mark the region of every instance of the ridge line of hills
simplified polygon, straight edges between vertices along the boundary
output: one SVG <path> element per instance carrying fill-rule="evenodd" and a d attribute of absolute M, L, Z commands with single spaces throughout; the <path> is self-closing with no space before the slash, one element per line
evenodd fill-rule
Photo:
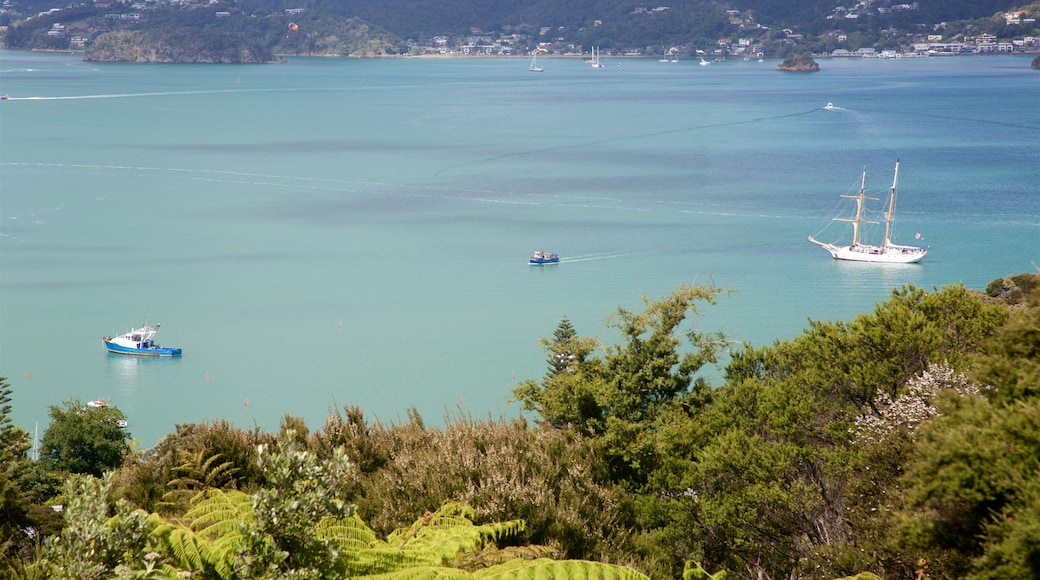
<path fill-rule="evenodd" d="M 714 54 L 720 56 L 747 54 L 779 58 L 798 53 L 829 54 L 836 50 L 906 51 L 916 43 L 954 43 L 964 52 L 1040 52 L 1040 3 L 1021 5 L 1019 0 L 921 0 L 909 4 L 893 0 L 865 0 L 837 7 L 832 0 L 733 0 L 659 0 L 662 4 L 619 3 L 608 0 L 565 2 L 504 0 L 490 4 L 474 0 L 302 0 L 293 4 L 282 0 L 223 0 L 216 4 L 193 0 L 77 2 L 58 9 L 40 0 L 7 0 L 0 11 L 0 47 L 16 49 L 85 51 L 91 60 L 133 60 L 149 62 L 271 62 L 276 55 L 383 56 L 436 54 L 525 55 L 536 51 L 549 54 L 584 54 L 596 45 L 602 54 L 638 56 Z"/>

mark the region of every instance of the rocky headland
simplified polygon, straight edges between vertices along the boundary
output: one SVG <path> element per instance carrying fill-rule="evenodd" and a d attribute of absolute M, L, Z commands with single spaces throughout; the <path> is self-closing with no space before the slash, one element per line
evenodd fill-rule
<path fill-rule="evenodd" d="M 220 31 L 182 28 L 167 30 L 151 30 L 110 32 L 101 35 L 85 50 L 84 61 L 103 62 L 222 64 L 267 63 L 275 60 L 271 52 L 260 44 L 242 35 Z"/>

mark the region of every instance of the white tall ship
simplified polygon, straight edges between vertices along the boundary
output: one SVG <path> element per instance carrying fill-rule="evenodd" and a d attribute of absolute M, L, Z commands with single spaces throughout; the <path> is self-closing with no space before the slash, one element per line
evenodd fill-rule
<path fill-rule="evenodd" d="M 855 195 L 844 195 L 840 197 L 856 200 L 856 215 L 851 218 L 834 217 L 835 221 L 851 223 L 853 228 L 853 236 L 851 245 L 843 246 L 819 241 L 810 235 L 807 240 L 826 249 L 834 259 L 852 261 L 882 263 L 916 263 L 926 255 L 928 250 L 919 247 L 895 244 L 891 242 L 892 223 L 894 215 L 899 164 L 897 159 L 886 212 L 884 213 L 885 229 L 883 241 L 880 246 L 864 243 L 861 237 L 861 226 L 865 224 L 876 224 L 880 222 L 868 220 L 865 216 L 864 205 L 865 200 L 877 201 L 877 198 L 867 197 L 865 193 L 865 184 L 866 170 L 863 171 L 859 193 Z"/>
<path fill-rule="evenodd" d="M 592 58 L 588 63 L 594 68 L 603 68 L 604 65 L 600 63 L 597 47 L 592 47 Z"/>

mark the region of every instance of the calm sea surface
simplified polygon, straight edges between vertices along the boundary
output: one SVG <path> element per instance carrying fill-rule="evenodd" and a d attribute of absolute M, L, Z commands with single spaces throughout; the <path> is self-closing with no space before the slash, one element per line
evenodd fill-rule
<path fill-rule="evenodd" d="M 357 404 L 372 418 L 399 422 L 413 405 L 431 424 L 459 408 L 478 417 L 516 414 L 508 396 L 519 380 L 542 377 L 547 363 L 538 341 L 567 316 L 582 335 L 617 341 L 603 321 L 615 308 L 641 309 L 641 295 L 657 299 L 684 283 L 713 283 L 736 291 L 696 319 L 697 325 L 758 346 L 799 334 L 810 320 L 852 319 L 906 283 L 929 289 L 959 282 L 975 289 L 1008 274 L 1037 270 L 1040 253 L 1040 73 L 1028 69 L 1029 57 L 821 61 L 821 73 L 778 74 L 776 61 L 716 63 L 608 60 L 599 71 L 577 60 L 546 60 L 544 74 L 531 74 L 524 59 L 414 60 L 299 59 L 268 66 L 86 64 L 73 54 L 0 53 L 0 143 L 0 371 L 13 387 L 14 420 L 29 430 L 46 428 L 48 407 L 71 398 L 109 400 L 127 414 L 132 435 L 148 448 L 177 424 L 226 418 L 241 427 L 276 430 L 284 413 L 302 416 L 317 430 L 332 407 Z M 919 266 L 883 266 L 835 262 L 805 237 L 839 239 L 845 229 L 830 221 L 866 166 L 868 191 L 885 192 L 898 158 L 901 176 L 894 241 L 927 245 L 931 251 Z M 184 348 L 182 359 L 144 360 L 105 353 L 100 338 L 147 322 L 162 322 L 159 343 Z M 560 253 L 559 266 L 529 268 L 526 257 L 536 248 Z"/>

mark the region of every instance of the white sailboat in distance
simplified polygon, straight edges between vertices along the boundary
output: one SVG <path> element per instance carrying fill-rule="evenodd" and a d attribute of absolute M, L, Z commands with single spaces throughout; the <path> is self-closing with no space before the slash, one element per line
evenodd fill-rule
<path fill-rule="evenodd" d="M 592 47 L 592 58 L 589 62 L 593 68 L 604 68 L 600 61 L 597 49 L 597 47 Z"/>
<path fill-rule="evenodd" d="M 878 199 L 865 196 L 865 184 L 866 170 L 863 171 L 859 193 L 855 195 L 844 195 L 840 197 L 856 200 L 856 215 L 851 218 L 834 217 L 834 220 L 851 223 L 853 228 L 853 239 L 850 245 L 844 246 L 818 241 L 812 236 L 808 236 L 808 241 L 824 248 L 837 260 L 880 263 L 916 263 L 926 255 L 928 250 L 919 247 L 895 244 L 891 242 L 892 223 L 894 216 L 899 164 L 897 159 L 892 185 L 890 189 L 887 210 L 884 214 L 885 226 L 884 238 L 881 246 L 864 243 L 861 237 L 861 225 L 866 224 L 875 224 L 879 222 L 867 220 L 864 216 L 864 201 Z"/>
<path fill-rule="evenodd" d="M 537 57 L 537 51 L 535 51 L 530 64 L 529 71 L 534 72 L 544 72 L 544 67 L 538 66 L 536 61 Z"/>

